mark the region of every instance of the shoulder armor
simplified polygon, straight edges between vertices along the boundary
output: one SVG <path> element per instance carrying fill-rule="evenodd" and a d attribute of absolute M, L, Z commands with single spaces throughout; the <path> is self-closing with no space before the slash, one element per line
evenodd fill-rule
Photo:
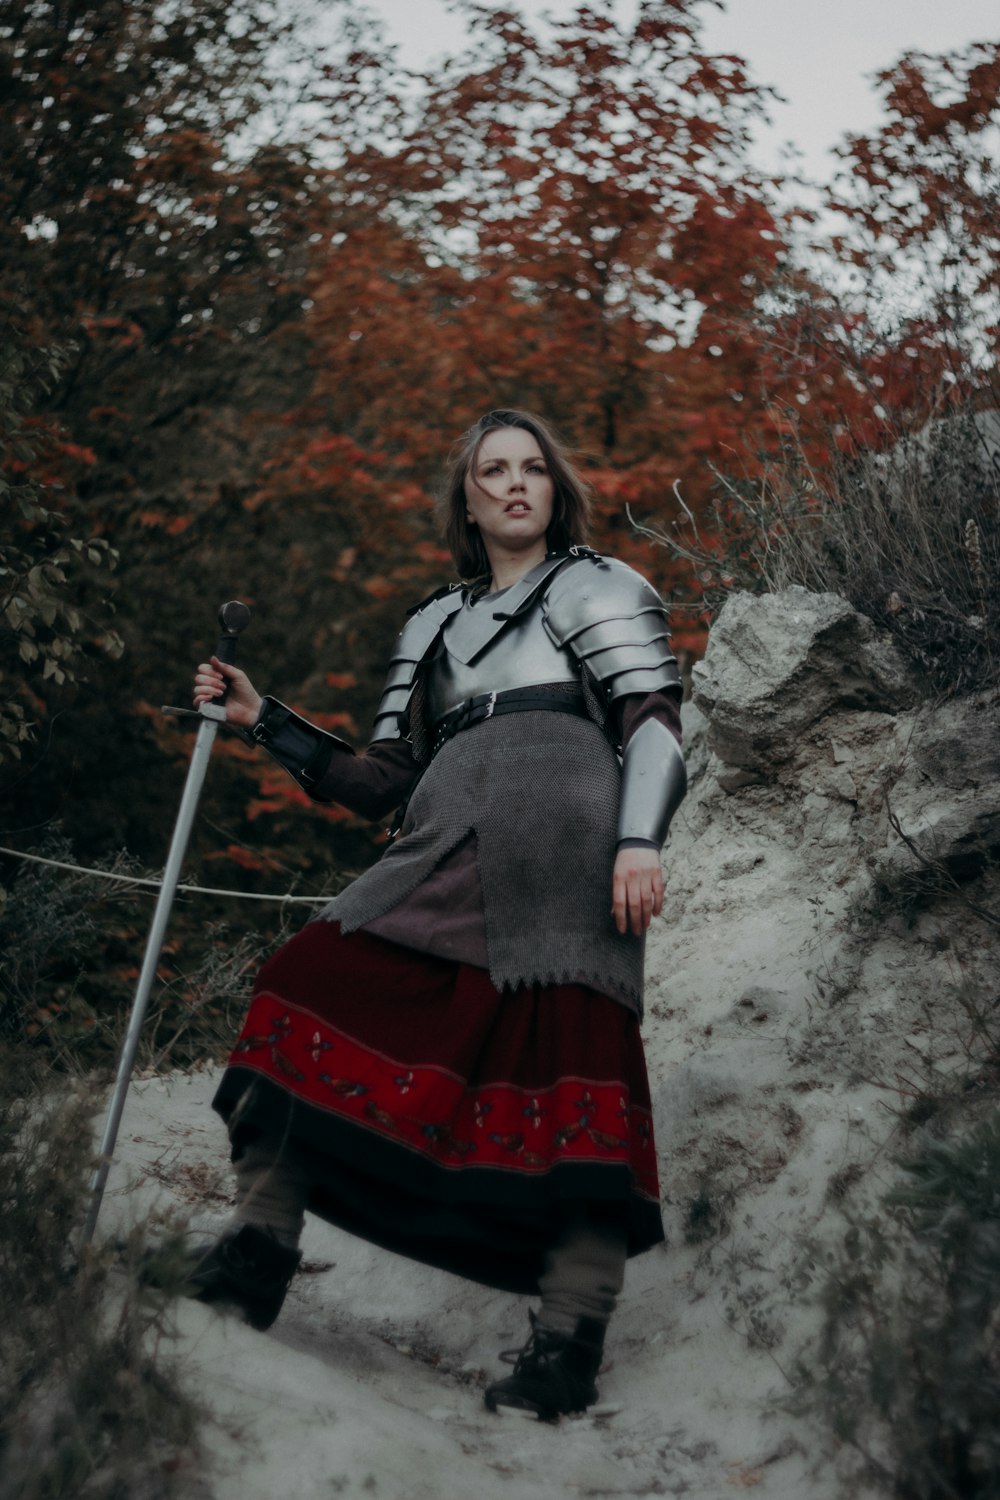
<path fill-rule="evenodd" d="M 445 622 L 463 603 L 464 594 L 461 585 L 452 585 L 431 595 L 412 610 L 392 650 L 387 679 L 376 713 L 372 741 L 400 738 L 399 718 L 406 712 L 412 694 L 418 668 L 433 647 Z"/>
<path fill-rule="evenodd" d="M 406 612 L 407 620 L 423 611 L 429 606 L 455 594 L 462 595 L 463 585 L 459 583 L 453 583 L 442 586 L 411 607 Z"/>
<path fill-rule="evenodd" d="M 669 687 L 680 687 L 679 671 L 670 647 L 665 605 L 654 588 L 634 569 L 615 559 L 590 554 L 562 568 L 548 588 L 543 603 L 544 628 L 557 645 L 569 649 L 602 686 L 610 702 L 631 693 L 645 694 Z"/>

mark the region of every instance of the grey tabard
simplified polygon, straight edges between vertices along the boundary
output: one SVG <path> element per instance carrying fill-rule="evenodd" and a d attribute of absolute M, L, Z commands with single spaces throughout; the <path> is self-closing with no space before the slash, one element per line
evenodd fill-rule
<path fill-rule="evenodd" d="M 644 939 L 617 932 L 611 912 L 612 874 L 616 851 L 620 774 L 618 760 L 601 730 L 593 722 L 557 713 L 524 712 L 488 719 L 458 734 L 444 746 L 416 785 L 399 835 L 376 866 L 364 873 L 318 914 L 352 932 L 381 917 L 416 890 L 441 860 L 472 834 L 476 844 L 485 915 L 486 941 L 490 977 L 498 989 L 522 985 L 580 982 L 619 1000 L 641 1016 Z"/>

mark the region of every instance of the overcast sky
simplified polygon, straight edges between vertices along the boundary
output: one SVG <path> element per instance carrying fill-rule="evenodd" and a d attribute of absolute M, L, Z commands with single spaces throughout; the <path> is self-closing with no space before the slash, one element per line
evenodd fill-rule
<path fill-rule="evenodd" d="M 723 12 L 704 6 L 706 44 L 715 52 L 735 52 L 747 58 L 756 82 L 775 85 L 789 102 L 774 108 L 775 127 L 762 135 L 757 157 L 763 167 L 777 166 L 780 144 L 790 139 L 803 153 L 804 170 L 811 176 L 828 179 L 835 165 L 828 151 L 846 131 L 863 131 L 878 121 L 878 107 L 867 76 L 891 64 L 903 51 L 913 49 L 936 52 L 960 48 L 969 42 L 1000 38 L 1000 5 L 997 0 L 730 0 Z M 462 42 L 462 24 L 447 11 L 447 0 L 366 0 L 367 7 L 383 17 L 390 39 L 400 45 L 403 64 L 418 66 Z M 525 12 L 565 14 L 575 9 L 574 0 L 553 0 L 548 4 L 523 3 Z M 635 14 L 636 0 L 609 0 L 624 17 Z"/>

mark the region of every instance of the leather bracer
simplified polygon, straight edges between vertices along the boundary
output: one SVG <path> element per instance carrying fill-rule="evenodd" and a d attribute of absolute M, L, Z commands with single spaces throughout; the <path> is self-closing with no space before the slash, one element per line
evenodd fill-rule
<path fill-rule="evenodd" d="M 265 697 L 256 723 L 249 732 L 249 739 L 263 746 L 309 795 L 314 795 L 313 789 L 324 777 L 334 752 L 354 754 L 353 748 L 343 740 L 319 728 L 274 698 Z"/>

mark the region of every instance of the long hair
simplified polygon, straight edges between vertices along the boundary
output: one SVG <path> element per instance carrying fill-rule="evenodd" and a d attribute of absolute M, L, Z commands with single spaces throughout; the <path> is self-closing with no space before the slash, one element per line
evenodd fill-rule
<path fill-rule="evenodd" d="M 560 551 L 589 541 L 590 509 L 590 489 L 574 468 L 567 449 L 540 418 L 528 412 L 515 409 L 497 409 L 487 413 L 457 440 L 444 477 L 439 504 L 439 511 L 444 539 L 450 550 L 460 577 L 469 582 L 491 575 L 490 563 L 477 526 L 468 521 L 465 481 L 477 458 L 482 442 L 489 433 L 504 428 L 520 428 L 531 434 L 538 442 L 553 484 L 553 513 L 546 535 L 548 551 Z"/>

